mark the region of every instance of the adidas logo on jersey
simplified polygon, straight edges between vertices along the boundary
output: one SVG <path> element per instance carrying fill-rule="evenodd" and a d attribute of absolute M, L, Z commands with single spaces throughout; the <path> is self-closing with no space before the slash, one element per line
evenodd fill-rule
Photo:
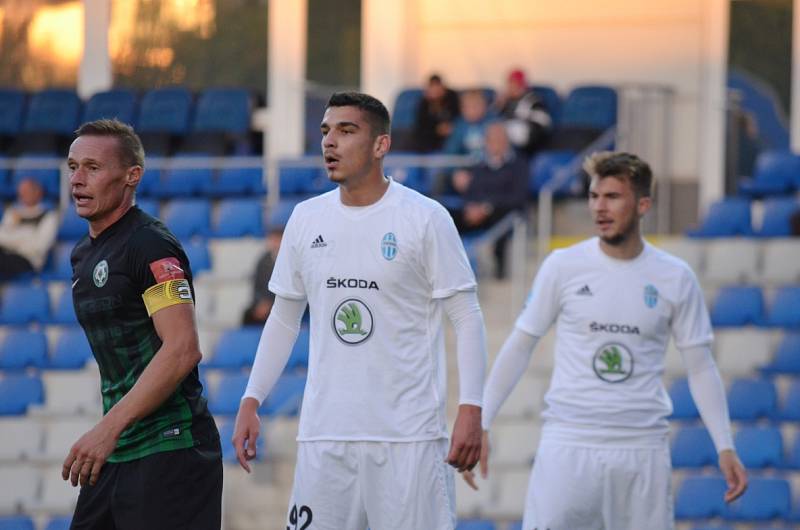
<path fill-rule="evenodd" d="M 575 293 L 578 295 L 587 296 L 593 296 L 593 294 L 591 290 L 588 285 L 585 285 Z"/>
<path fill-rule="evenodd" d="M 328 243 L 326 243 L 321 235 L 318 235 L 317 237 L 312 243 L 310 248 L 314 249 L 315 248 L 319 248 L 326 247 Z"/>

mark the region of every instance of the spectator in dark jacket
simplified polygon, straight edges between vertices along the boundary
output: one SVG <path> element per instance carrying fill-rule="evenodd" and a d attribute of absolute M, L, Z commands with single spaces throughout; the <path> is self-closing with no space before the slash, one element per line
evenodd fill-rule
<path fill-rule="evenodd" d="M 544 147 L 551 135 L 553 126 L 551 117 L 545 105 L 531 89 L 523 71 L 518 69 L 509 73 L 505 92 L 501 94 L 496 103 L 499 113 L 506 125 L 510 141 L 517 152 L 529 158 Z"/>
<path fill-rule="evenodd" d="M 414 139 L 417 151 L 423 153 L 435 152 L 441 150 L 447 138 L 452 132 L 454 122 L 460 115 L 458 94 L 446 86 L 439 75 L 435 74 L 429 78 L 423 97 L 417 108 L 414 131 Z"/>

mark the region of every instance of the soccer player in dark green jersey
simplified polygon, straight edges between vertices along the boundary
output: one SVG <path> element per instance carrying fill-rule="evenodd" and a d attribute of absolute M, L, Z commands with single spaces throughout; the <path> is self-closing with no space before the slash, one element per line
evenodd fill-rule
<path fill-rule="evenodd" d="M 72 295 L 77 317 L 87 336 L 100 369 L 104 418 L 73 445 L 63 464 L 62 477 L 81 489 L 71 528 L 104 530 L 219 529 L 221 524 L 222 463 L 219 436 L 202 394 L 197 365 L 201 358 L 194 315 L 192 278 L 189 262 L 179 242 L 161 222 L 135 207 L 135 192 L 143 173 L 144 151 L 140 140 L 131 127 L 115 120 L 100 120 L 81 125 L 69 150 L 70 189 L 78 214 L 89 221 L 89 234 L 78 242 L 72 254 Z"/>

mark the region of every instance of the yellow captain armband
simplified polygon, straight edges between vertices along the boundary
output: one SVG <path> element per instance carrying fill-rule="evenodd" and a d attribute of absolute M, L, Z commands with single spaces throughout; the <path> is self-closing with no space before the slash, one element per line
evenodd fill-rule
<path fill-rule="evenodd" d="M 190 286 L 187 279 L 173 279 L 155 285 L 147 289 L 142 296 L 149 316 L 164 308 L 178 304 L 192 304 L 193 300 Z"/>

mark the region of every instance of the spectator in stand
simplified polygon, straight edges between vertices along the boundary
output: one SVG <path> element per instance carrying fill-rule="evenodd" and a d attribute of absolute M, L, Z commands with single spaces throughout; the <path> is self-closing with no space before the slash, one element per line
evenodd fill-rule
<path fill-rule="evenodd" d="M 508 75 L 505 93 L 501 94 L 496 103 L 499 114 L 505 122 L 510 141 L 517 152 L 529 158 L 544 147 L 551 135 L 553 126 L 551 117 L 545 105 L 530 88 L 523 70 L 515 69 Z"/>
<path fill-rule="evenodd" d="M 242 321 L 242 325 L 263 325 L 270 313 L 276 296 L 268 288 L 268 283 L 272 274 L 283 233 L 283 227 L 272 229 L 266 239 L 266 249 L 257 262 L 253 277 L 253 297 L 250 306 L 245 309 Z"/>
<path fill-rule="evenodd" d="M 461 117 L 457 120 L 452 133 L 448 138 L 443 151 L 447 154 L 474 156 L 478 161 L 483 155 L 484 142 L 486 126 L 492 119 L 488 112 L 488 105 L 483 91 L 479 89 L 470 89 L 462 93 L 460 99 L 460 107 Z"/>
<path fill-rule="evenodd" d="M 461 234 L 488 229 L 511 212 L 524 210 L 526 206 L 527 190 L 527 174 L 528 164 L 524 158 L 516 154 L 510 144 L 506 129 L 502 122 L 492 122 L 487 128 L 485 135 L 485 156 L 483 161 L 468 170 L 460 169 L 453 174 L 452 186 L 465 200 L 461 210 L 450 211 Z M 494 250 L 496 267 L 495 275 L 499 280 L 506 277 L 505 249 L 509 234 L 507 233 L 497 240 Z"/>
<path fill-rule="evenodd" d="M 18 183 L 17 194 L 17 203 L 6 211 L 0 223 L 0 281 L 7 281 L 25 273 L 29 273 L 41 270 L 46 260 L 47 255 L 54 242 L 58 228 L 58 217 L 55 211 L 47 209 L 42 202 L 44 191 L 42 185 L 33 178 L 24 178 Z"/>
<path fill-rule="evenodd" d="M 790 217 L 789 224 L 790 222 L 790 235 L 794 237 L 800 237 L 800 209 L 797 209 Z"/>
<path fill-rule="evenodd" d="M 421 153 L 439 152 L 453 129 L 454 122 L 460 115 L 458 95 L 455 91 L 447 87 L 438 74 L 432 74 L 424 91 L 424 96 L 417 107 L 414 131 L 414 139 L 416 150 Z"/>

